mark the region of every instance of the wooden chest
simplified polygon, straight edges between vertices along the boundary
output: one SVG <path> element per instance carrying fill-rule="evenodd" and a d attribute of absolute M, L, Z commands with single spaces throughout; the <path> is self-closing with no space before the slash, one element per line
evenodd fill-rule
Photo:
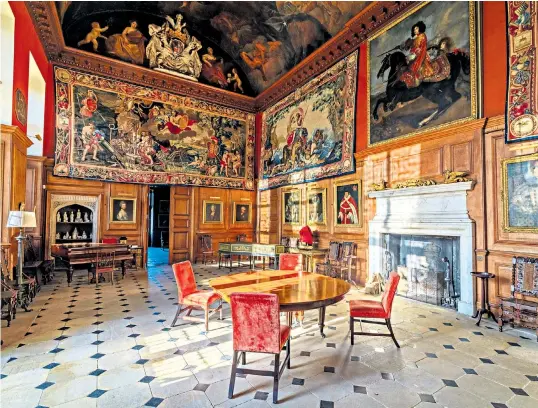
<path fill-rule="evenodd" d="M 538 303 L 518 299 L 511 297 L 513 298 L 504 298 L 501 302 L 501 315 L 499 321 L 499 331 L 502 331 L 502 326 L 504 322 L 509 323 L 513 327 L 516 325 L 532 329 L 536 329 L 537 335 L 537 342 L 538 340 Z"/>

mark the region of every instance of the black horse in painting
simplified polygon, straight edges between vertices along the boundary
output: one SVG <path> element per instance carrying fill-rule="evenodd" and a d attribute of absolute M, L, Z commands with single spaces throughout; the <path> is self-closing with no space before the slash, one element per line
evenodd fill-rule
<path fill-rule="evenodd" d="M 459 52 L 446 54 L 450 65 L 450 73 L 449 77 L 438 82 L 427 82 L 423 81 L 419 86 L 412 88 L 408 88 L 405 83 L 399 79 L 402 73 L 406 71 L 408 66 L 406 57 L 402 52 L 398 51 L 386 55 L 383 59 L 381 67 L 378 72 L 377 78 L 383 77 L 387 69 L 390 69 L 388 79 L 385 96 L 378 100 L 372 113 L 373 119 L 377 121 L 379 119 L 378 108 L 382 104 L 385 112 L 394 110 L 398 103 L 402 103 L 414 100 L 422 96 L 437 105 L 437 109 L 430 115 L 419 122 L 419 128 L 425 125 L 439 116 L 445 111 L 462 96 L 455 88 L 455 84 L 462 71 L 465 75 L 469 75 L 470 71 L 470 59 L 469 55 L 460 51 Z"/>

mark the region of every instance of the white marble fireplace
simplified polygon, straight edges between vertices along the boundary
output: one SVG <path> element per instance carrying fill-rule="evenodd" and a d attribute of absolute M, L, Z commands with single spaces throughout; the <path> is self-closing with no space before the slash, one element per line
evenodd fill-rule
<path fill-rule="evenodd" d="M 469 217 L 467 206 L 467 192 L 473 188 L 473 181 L 457 183 L 369 192 L 369 198 L 376 198 L 376 215 L 369 223 L 369 272 L 370 276 L 384 271 L 382 238 L 384 234 L 390 234 L 455 237 L 459 239 L 459 255 L 460 287 L 455 289 L 460 295 L 457 306 L 458 311 L 472 316 L 474 303 L 472 277 L 470 273 L 473 269 L 474 239 L 474 223 Z"/>

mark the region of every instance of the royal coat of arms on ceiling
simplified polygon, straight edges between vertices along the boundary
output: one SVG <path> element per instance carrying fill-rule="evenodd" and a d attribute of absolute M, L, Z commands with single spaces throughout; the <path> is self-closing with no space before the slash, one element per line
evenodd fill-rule
<path fill-rule="evenodd" d="M 56 145 L 54 174 L 59 176 L 131 183 L 190 185 L 254 190 L 254 115 L 235 109 L 172 94 L 103 77 L 57 67 L 55 71 L 56 87 Z"/>

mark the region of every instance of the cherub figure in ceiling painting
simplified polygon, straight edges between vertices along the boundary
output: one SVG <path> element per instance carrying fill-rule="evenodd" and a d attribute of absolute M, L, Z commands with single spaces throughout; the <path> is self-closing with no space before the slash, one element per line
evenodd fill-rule
<path fill-rule="evenodd" d="M 86 35 L 84 39 L 78 42 L 78 46 L 84 45 L 92 42 L 93 50 L 98 52 L 98 38 L 106 39 L 108 38 L 100 33 L 104 32 L 108 30 L 108 26 L 101 28 L 99 22 L 92 22 L 91 24 L 92 30 Z"/>
<path fill-rule="evenodd" d="M 314 1 L 277 1 L 239 2 L 235 1 L 137 2 L 55 2 L 67 46 L 106 55 L 171 74 L 253 96 L 263 91 L 341 30 L 348 21 L 365 7 L 368 2 Z M 107 33 L 115 33 L 107 39 L 94 30 L 108 27 Z M 90 37 L 86 39 L 90 27 L 95 28 Z M 99 44 L 99 37 L 105 42 L 106 48 Z M 228 81 L 227 74 L 231 74 L 232 80 Z M 128 24 L 129 19 L 137 21 Z M 200 50 L 213 49 L 206 52 Z"/>

